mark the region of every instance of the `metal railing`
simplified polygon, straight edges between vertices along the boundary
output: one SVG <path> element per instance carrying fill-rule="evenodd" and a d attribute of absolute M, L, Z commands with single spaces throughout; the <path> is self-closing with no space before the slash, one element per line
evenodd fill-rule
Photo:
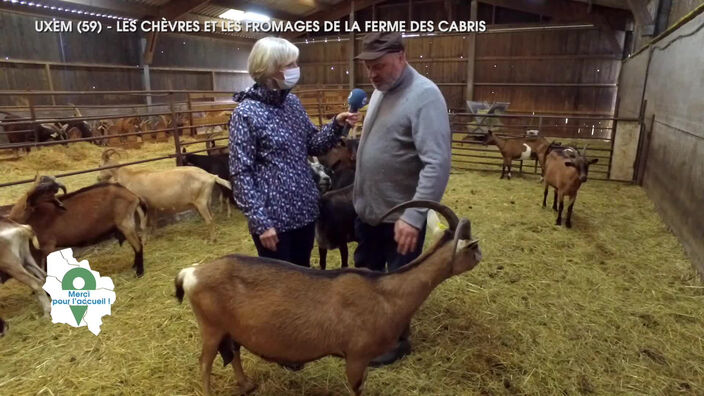
<path fill-rule="evenodd" d="M 59 178 L 93 172 L 120 166 L 127 166 L 174 158 L 177 165 L 182 164 L 182 148 L 208 142 L 219 142 L 229 139 L 225 137 L 206 136 L 192 141 L 182 141 L 184 131 L 190 130 L 191 137 L 198 137 L 197 129 L 220 127 L 227 129 L 227 122 L 196 123 L 193 114 L 219 112 L 234 109 L 237 104 L 230 99 L 232 92 L 196 90 L 192 91 L 0 91 L 0 96 L 27 97 L 28 106 L 13 106 L 14 111 L 23 115 L 22 119 L 8 121 L 0 119 L 0 126 L 26 125 L 31 126 L 44 123 L 63 123 L 75 121 L 93 122 L 133 117 L 147 118 L 163 116 L 171 116 L 172 123 L 168 127 L 151 130 L 41 142 L 34 135 L 35 141 L 0 144 L 0 153 L 22 149 L 32 149 L 56 145 L 68 145 L 82 142 L 105 143 L 106 139 L 141 139 L 146 142 L 145 137 L 158 134 L 166 134 L 167 139 L 173 139 L 174 148 L 172 153 L 111 166 L 72 171 L 55 175 Z M 491 129 L 498 135 L 521 136 L 526 129 L 539 129 L 542 136 L 550 140 L 561 139 L 576 139 L 580 141 L 601 141 L 600 147 L 589 147 L 590 156 L 601 159 L 591 171 L 597 178 L 608 179 L 610 174 L 616 125 L 619 120 L 635 121 L 630 119 L 620 119 L 612 117 L 574 115 L 479 114 L 451 112 L 449 116 L 452 130 L 452 158 L 453 166 L 460 169 L 500 171 L 503 160 L 498 150 L 483 145 L 477 140 L 489 126 L 485 120 L 496 119 L 503 121 L 501 125 L 492 124 Z M 134 105 L 81 105 L 80 109 L 94 114 L 84 116 L 65 116 L 67 112 L 73 113 L 74 105 L 33 105 L 32 96 L 49 95 L 128 95 L 137 99 Z M 323 116 L 334 111 L 343 111 L 347 104 L 339 99 L 348 93 L 346 89 L 320 89 L 294 90 L 300 97 L 308 97 L 303 101 L 310 118 L 317 118 L 318 126 L 324 123 Z M 530 167 L 520 161 L 515 161 L 519 173 L 539 173 L 537 161 Z M 143 96 L 165 96 L 168 102 L 148 105 L 142 102 Z M 31 183 L 33 179 L 0 183 L 0 187 Z M 18 133 L 26 133 L 32 129 L 21 131 L 0 131 L 0 137 Z M 225 147 L 217 146 L 189 152 L 194 154 Z M 174 121 L 180 118 L 189 122 L 180 126 Z M 588 135 L 579 131 L 591 124 Z M 228 100 L 216 101 L 222 95 L 226 95 Z M 194 101 L 198 99 L 210 98 L 210 101 Z"/>
<path fill-rule="evenodd" d="M 182 148 L 202 143 L 226 141 L 227 137 L 206 136 L 197 133 L 197 129 L 202 128 L 220 127 L 227 129 L 227 122 L 197 123 L 194 114 L 220 112 L 234 109 L 238 104 L 230 99 L 233 92 L 200 90 L 181 91 L 0 91 L 0 96 L 11 96 L 17 101 L 25 101 L 27 106 L 10 106 L 0 107 L 1 111 L 21 116 L 14 120 L 0 119 L 0 153 L 14 153 L 16 157 L 20 156 L 19 150 L 29 150 L 58 145 L 69 145 L 84 142 L 106 144 L 108 139 L 117 139 L 126 144 L 125 139 L 141 139 L 142 143 L 149 142 L 146 138 L 153 135 L 166 134 L 168 139 L 172 139 L 174 148 L 172 153 L 106 167 L 97 167 L 55 174 L 56 177 L 65 177 L 100 171 L 110 168 L 140 164 L 174 158 L 177 165 L 182 164 Z M 161 116 L 170 116 L 172 124 L 165 128 L 127 132 L 116 134 L 47 141 L 39 141 L 35 126 L 41 124 L 65 123 L 82 121 L 97 122 L 137 117 L 141 119 L 147 119 Z M 96 103 L 102 95 L 122 95 L 135 97 L 135 104 L 107 105 L 79 105 L 79 110 L 93 114 L 83 116 L 67 115 L 74 112 L 75 105 L 35 105 L 31 98 L 42 95 L 90 95 L 96 97 Z M 313 95 L 316 103 L 306 105 L 310 117 L 316 117 L 319 125 L 324 122 L 323 117 L 331 107 L 345 107 L 338 94 L 336 100 L 326 99 L 326 93 L 335 92 L 346 95 L 346 90 L 312 89 L 294 91 L 300 95 Z M 144 96 L 161 96 L 167 99 L 166 103 L 145 104 L 142 100 Z M 28 133 L 32 136 L 23 136 L 27 141 L 2 143 L 3 136 L 10 142 L 9 136 Z M 30 178 L 8 182 L 0 183 L 0 188 L 34 182 Z M 188 151 L 190 153 L 199 153 L 225 148 L 217 143 L 215 147 Z M 182 137 L 189 129 L 191 137 L 196 137 L 195 141 L 183 141 Z M 26 129 L 6 131 L 5 127 L 24 125 Z M 214 99 L 224 94 L 229 100 L 219 102 Z M 187 124 L 179 126 L 174 120 L 189 120 Z M 212 97 L 212 101 L 194 101 L 204 97 Z"/>
<path fill-rule="evenodd" d="M 618 121 L 639 121 L 635 119 L 610 117 L 605 116 L 521 114 L 480 114 L 455 112 L 450 114 L 450 121 L 452 132 L 453 167 L 459 169 L 501 172 L 504 160 L 497 146 L 487 146 L 481 142 L 489 129 L 498 137 L 513 138 L 525 136 L 527 130 L 534 129 L 539 131 L 539 136 L 551 141 L 574 145 L 581 150 L 587 145 L 589 158 L 598 158 L 599 162 L 590 167 L 590 177 L 603 180 L 610 179 L 613 156 L 613 149 Z M 519 174 L 541 174 L 537 159 L 524 161 L 517 159 L 511 162 Z"/>

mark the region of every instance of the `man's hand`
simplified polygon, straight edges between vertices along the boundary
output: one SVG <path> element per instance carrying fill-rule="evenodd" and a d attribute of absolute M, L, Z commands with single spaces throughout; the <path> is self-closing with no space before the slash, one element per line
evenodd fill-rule
<path fill-rule="evenodd" d="M 343 112 L 336 115 L 335 120 L 338 125 L 343 127 L 347 124 L 352 127 L 359 121 L 360 115 L 358 112 L 354 113 L 347 112 Z"/>
<path fill-rule="evenodd" d="M 264 247 L 272 251 L 276 251 L 278 242 L 279 242 L 277 234 L 275 228 L 271 227 L 259 236 L 261 242 Z"/>
<path fill-rule="evenodd" d="M 406 255 L 414 250 L 418 240 L 419 230 L 404 221 L 400 219 L 396 221 L 394 228 L 394 239 L 397 244 L 397 252 L 402 255 Z"/>

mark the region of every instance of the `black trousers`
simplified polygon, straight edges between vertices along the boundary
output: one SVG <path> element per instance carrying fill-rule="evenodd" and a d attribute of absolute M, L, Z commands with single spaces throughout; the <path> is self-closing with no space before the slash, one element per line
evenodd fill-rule
<path fill-rule="evenodd" d="M 277 232 L 278 242 L 276 251 L 269 250 L 262 245 L 258 235 L 251 234 L 258 253 L 259 257 L 264 257 L 287 261 L 301 266 L 310 267 L 310 259 L 315 237 L 315 221 L 303 227 L 285 232 Z"/>
<path fill-rule="evenodd" d="M 412 252 L 405 255 L 400 255 L 397 251 L 397 244 L 394 239 L 394 223 L 384 223 L 374 226 L 365 223 L 358 218 L 355 221 L 355 234 L 358 240 L 358 245 L 354 253 L 355 267 L 364 267 L 374 271 L 386 271 L 388 266 L 388 271 L 392 271 L 410 262 L 416 258 L 421 254 L 425 236 L 426 226 L 425 222 L 420 230 L 417 243 L 415 248 Z"/>

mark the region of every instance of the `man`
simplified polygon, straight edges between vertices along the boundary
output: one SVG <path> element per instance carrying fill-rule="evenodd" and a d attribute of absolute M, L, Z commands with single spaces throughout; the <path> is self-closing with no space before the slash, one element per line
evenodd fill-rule
<path fill-rule="evenodd" d="M 364 122 L 358 151 L 354 189 L 354 206 L 358 216 L 354 229 L 359 243 L 354 255 L 355 265 L 377 271 L 396 270 L 419 256 L 424 242 L 427 210 L 413 208 L 380 221 L 381 216 L 398 203 L 413 199 L 441 200 L 449 178 L 451 147 L 451 136 L 446 104 L 441 92 L 433 82 L 420 74 L 407 63 L 400 33 L 369 33 L 363 41 L 363 51 L 355 58 L 363 60 L 374 89 Z M 407 330 L 395 349 L 371 361 L 373 365 L 389 364 L 410 352 Z"/>

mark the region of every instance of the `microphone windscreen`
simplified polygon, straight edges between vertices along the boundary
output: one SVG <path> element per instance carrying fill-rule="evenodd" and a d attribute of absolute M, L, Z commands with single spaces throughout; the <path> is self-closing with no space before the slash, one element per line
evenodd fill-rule
<path fill-rule="evenodd" d="M 367 95 L 364 90 L 358 88 L 354 88 L 350 93 L 348 97 L 348 102 L 351 112 L 357 112 L 362 107 L 366 104 Z"/>

